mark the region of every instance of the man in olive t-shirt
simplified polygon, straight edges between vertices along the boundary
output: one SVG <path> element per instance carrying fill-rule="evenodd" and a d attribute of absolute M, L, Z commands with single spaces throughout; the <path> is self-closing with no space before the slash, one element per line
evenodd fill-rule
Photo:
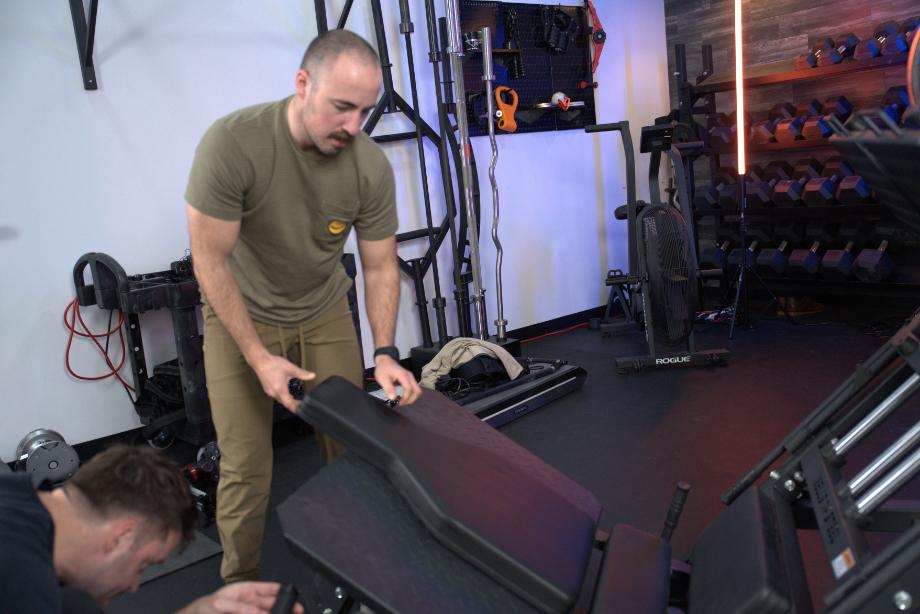
<path fill-rule="evenodd" d="M 402 404 L 412 403 L 421 392 L 412 375 L 400 366 L 393 343 L 399 292 L 395 234 L 397 227 L 393 171 L 380 148 L 359 129 L 378 98 L 382 79 L 377 53 L 361 38 L 345 30 L 334 30 L 318 36 L 309 46 L 295 78 L 295 94 L 281 101 L 245 108 L 217 121 L 204 136 L 196 152 L 186 193 L 193 264 L 203 294 L 205 372 L 214 423 L 222 456 L 217 501 L 217 523 L 224 551 L 221 574 L 226 582 L 258 579 L 265 514 L 271 482 L 271 398 L 293 412 L 298 408 L 288 389 L 290 379 L 319 381 L 336 373 L 361 386 L 363 382 L 360 352 L 346 297 L 350 282 L 340 262 L 346 238 L 354 226 L 363 269 L 366 308 L 375 346 L 375 379 L 392 400 L 399 384 L 403 389 Z M 318 433 L 321 450 L 327 462 L 343 449 L 338 443 Z"/>

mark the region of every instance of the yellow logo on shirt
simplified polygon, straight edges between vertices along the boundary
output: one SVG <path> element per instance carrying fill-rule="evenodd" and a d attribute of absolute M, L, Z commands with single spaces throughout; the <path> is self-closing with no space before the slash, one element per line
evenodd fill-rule
<path fill-rule="evenodd" d="M 333 220 L 328 224 L 327 229 L 330 234 L 334 235 L 338 235 L 342 233 L 348 226 L 346 222 L 338 220 Z"/>

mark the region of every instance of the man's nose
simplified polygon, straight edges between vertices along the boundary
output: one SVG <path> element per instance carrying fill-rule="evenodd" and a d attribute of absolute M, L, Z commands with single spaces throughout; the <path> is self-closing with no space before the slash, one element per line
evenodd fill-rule
<path fill-rule="evenodd" d="M 359 111 L 355 112 L 350 114 L 343 128 L 344 131 L 353 137 L 361 130 L 365 116 Z"/>

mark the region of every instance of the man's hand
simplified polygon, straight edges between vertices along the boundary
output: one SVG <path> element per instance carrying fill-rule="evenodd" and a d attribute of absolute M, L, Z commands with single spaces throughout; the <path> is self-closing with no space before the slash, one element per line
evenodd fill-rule
<path fill-rule="evenodd" d="M 266 352 L 262 357 L 254 361 L 251 365 L 259 379 L 264 391 L 268 396 L 277 401 L 290 412 L 295 413 L 299 403 L 291 394 L 289 388 L 290 379 L 311 380 L 315 378 L 315 373 L 304 370 L 282 357 L 273 355 Z"/>
<path fill-rule="evenodd" d="M 408 405 L 414 402 L 421 394 L 421 389 L 411 372 L 403 368 L 391 356 L 380 355 L 375 358 L 375 369 L 374 376 L 376 381 L 384 391 L 390 400 L 396 399 L 396 385 L 401 385 L 403 389 L 403 395 L 400 401 L 400 405 Z"/>
<path fill-rule="evenodd" d="M 181 610 L 178 614 L 258 614 L 270 612 L 275 602 L 276 597 L 281 585 L 273 582 L 240 582 L 227 585 L 213 593 L 193 602 Z M 293 609 L 296 614 L 304 614 L 304 609 L 298 602 Z"/>

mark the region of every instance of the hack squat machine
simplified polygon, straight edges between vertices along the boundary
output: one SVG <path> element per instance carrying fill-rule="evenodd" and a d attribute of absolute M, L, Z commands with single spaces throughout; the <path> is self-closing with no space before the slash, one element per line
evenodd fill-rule
<path fill-rule="evenodd" d="M 735 614 L 828 612 L 860 614 L 920 612 L 920 428 L 917 391 L 920 387 L 920 309 L 892 337 L 853 371 L 822 403 L 721 496 L 727 507 L 697 537 L 688 560 L 672 560 L 669 540 L 687 493 L 679 484 L 660 536 L 622 524 L 600 531 L 601 504 L 588 491 L 444 397 L 426 393 L 410 410 L 392 406 L 332 377 L 306 396 L 298 410 L 301 418 L 344 442 L 349 451 L 311 477 L 277 509 L 290 549 L 336 586 L 326 612 L 347 612 L 357 601 L 377 612 L 542 612 Z M 878 190 L 902 224 L 920 232 L 920 131 L 899 128 L 877 110 L 861 112 L 845 126 L 837 122 L 831 143 Z M 915 113 L 920 120 L 920 38 L 914 38 L 909 71 Z M 808 575 L 806 558 L 825 572 Z"/>

